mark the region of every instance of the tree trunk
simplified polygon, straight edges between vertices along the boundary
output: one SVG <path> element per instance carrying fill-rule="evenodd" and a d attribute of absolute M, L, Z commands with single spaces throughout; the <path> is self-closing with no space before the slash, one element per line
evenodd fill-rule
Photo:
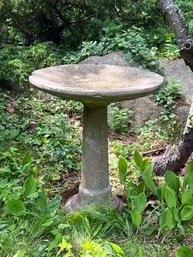
<path fill-rule="evenodd" d="M 189 115 L 183 135 L 180 141 L 176 151 L 170 152 L 165 156 L 158 158 L 154 163 L 154 170 L 157 175 L 163 175 L 166 170 L 171 170 L 177 173 L 184 167 L 189 158 L 193 151 L 193 126 L 191 122 L 190 123 L 190 118 L 193 114 L 193 102 L 190 110 Z M 193 41 L 190 37 L 187 26 L 186 26 L 184 18 L 181 11 L 173 0 L 160 0 L 161 6 L 165 14 L 167 20 L 176 37 L 180 50 L 181 55 L 185 62 L 190 68 L 193 72 Z"/>
<path fill-rule="evenodd" d="M 186 25 L 185 20 L 181 11 L 175 2 L 176 1 L 170 0 L 160 0 L 160 3 L 167 20 L 176 37 L 178 45 L 179 46 L 181 55 L 185 62 L 190 68 L 193 72 L 193 41 L 189 33 L 188 29 Z"/>
<path fill-rule="evenodd" d="M 180 141 L 177 149 L 175 152 L 169 151 L 169 153 L 165 156 L 163 156 L 157 159 L 154 163 L 154 170 L 157 175 L 162 175 L 164 174 L 166 170 L 171 170 L 177 173 L 179 173 L 181 168 L 183 168 L 188 160 L 193 151 L 193 128 L 192 123 L 190 118 L 193 116 L 193 102 L 190 109 L 190 110 L 188 119 L 185 128 L 183 135 Z"/>

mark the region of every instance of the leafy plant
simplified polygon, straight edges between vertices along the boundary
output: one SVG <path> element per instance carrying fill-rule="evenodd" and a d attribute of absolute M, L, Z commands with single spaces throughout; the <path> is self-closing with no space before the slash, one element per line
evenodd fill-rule
<path fill-rule="evenodd" d="M 188 227 L 190 222 L 193 218 L 193 209 L 192 205 L 193 199 L 193 182 L 192 178 L 193 166 L 193 160 L 188 165 L 186 171 L 186 176 L 182 183 L 181 178 L 176 176 L 172 171 L 167 171 L 164 176 L 165 180 L 164 184 L 156 185 L 153 171 L 153 167 L 150 162 L 149 158 L 142 159 L 141 155 L 135 150 L 134 159 L 137 168 L 139 169 L 140 175 L 138 179 L 138 183 L 134 183 L 126 179 L 130 174 L 127 170 L 128 166 L 126 160 L 120 159 L 118 166 L 119 170 L 118 174 L 121 181 L 124 184 L 126 193 L 127 207 L 129 208 L 132 222 L 133 225 L 139 226 L 142 222 L 142 214 L 146 208 L 148 200 L 152 192 L 160 210 L 159 211 L 159 229 L 163 232 L 174 228 L 178 228 L 183 235 Z"/>
<path fill-rule="evenodd" d="M 10 80 L 17 84 L 17 86 L 23 87 L 29 84 L 28 79 L 29 75 L 36 69 L 54 65 L 58 65 L 63 63 L 62 56 L 63 58 L 63 52 L 62 48 L 58 47 L 51 43 L 47 42 L 47 43 L 38 44 L 30 47 L 20 46 L 7 46 L 0 49 L 1 54 L 0 57 L 0 67 L 1 65 L 0 74 L 0 80 L 10 81 Z"/>
<path fill-rule="evenodd" d="M 179 100 L 182 93 L 181 92 L 181 85 L 176 81 L 171 82 L 173 83 L 168 83 L 161 88 L 156 94 L 154 94 L 156 104 L 162 108 L 158 121 L 161 122 L 162 126 L 167 126 L 170 131 L 170 135 L 172 130 L 173 131 L 177 130 L 178 125 L 176 121 L 176 116 L 175 111 L 177 100 Z"/>
<path fill-rule="evenodd" d="M 159 55 L 160 56 L 165 58 L 170 59 L 178 58 L 180 55 L 179 47 L 178 46 L 175 40 L 175 37 L 173 33 L 169 33 L 165 34 L 165 43 Z"/>
<path fill-rule="evenodd" d="M 122 108 L 115 104 L 112 104 L 110 109 L 109 118 L 109 125 L 112 130 L 118 133 L 125 134 L 123 133 L 128 133 L 129 127 L 132 121 L 131 115 L 132 113 L 133 112 L 126 108 Z"/>
<path fill-rule="evenodd" d="M 190 248 L 186 246 L 181 246 L 183 247 L 178 248 L 175 253 L 176 257 L 191 257 L 193 254 L 193 249 Z"/>

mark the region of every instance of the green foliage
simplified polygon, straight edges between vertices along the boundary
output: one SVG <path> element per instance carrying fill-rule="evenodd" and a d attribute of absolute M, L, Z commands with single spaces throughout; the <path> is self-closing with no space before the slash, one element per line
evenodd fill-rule
<path fill-rule="evenodd" d="M 20 46 L 8 46 L 0 48 L 0 68 L 1 66 L 0 73 L 0 80 L 11 81 L 15 82 L 19 86 L 24 86 L 24 84 L 28 83 L 28 78 L 31 73 L 36 69 L 43 68 L 49 66 L 58 65 L 63 63 L 62 59 L 64 52 L 60 47 L 56 47 L 55 45 L 48 42 L 49 43 L 44 43 L 36 45 L 30 47 Z"/>
<path fill-rule="evenodd" d="M 118 133 L 125 134 L 123 133 L 128 133 L 129 127 L 131 125 L 132 119 L 131 117 L 132 111 L 126 108 L 122 108 L 115 104 L 112 104 L 111 107 L 109 115 L 110 115 L 109 121 L 109 125 L 112 130 Z"/>
<path fill-rule="evenodd" d="M 182 246 L 184 247 L 181 247 L 177 249 L 175 254 L 176 256 L 177 257 L 191 257 L 193 254 L 193 249 L 190 248 L 186 246 Z"/>
<path fill-rule="evenodd" d="M 128 181 L 126 178 L 130 175 L 128 171 L 128 165 L 125 159 L 121 159 L 119 163 L 119 172 L 127 190 L 127 203 L 122 213 L 119 213 L 113 209 L 91 207 L 74 213 L 65 214 L 59 211 L 60 205 L 60 197 L 56 196 L 49 199 L 42 187 L 41 180 L 37 176 L 36 169 L 32 164 L 33 160 L 27 153 L 17 168 L 14 173 L 3 173 L 3 180 L 10 176 L 9 183 L 5 184 L 5 180 L 0 182 L 2 192 L 0 196 L 1 206 L 0 210 L 1 214 L 0 225 L 0 248 L 3 257 L 9 254 L 21 256 L 25 253 L 26 255 L 51 257 L 63 254 L 65 256 L 105 256 L 145 256 L 146 250 L 137 244 L 127 247 L 119 243 L 120 238 L 128 239 L 138 234 L 137 230 L 143 234 L 152 229 L 151 218 L 151 214 L 154 218 L 160 219 L 159 223 L 153 223 L 159 231 L 159 225 L 163 232 L 169 229 L 180 229 L 182 234 L 182 228 L 188 229 L 189 223 L 193 217 L 193 212 L 192 207 L 187 199 L 191 199 L 193 192 L 189 187 L 191 180 L 183 183 L 178 183 L 177 176 L 171 172 L 167 172 L 165 179 L 165 188 L 156 185 L 156 192 L 162 190 L 162 199 L 159 194 L 153 196 L 157 198 L 157 206 L 152 207 L 152 211 L 148 212 L 147 205 L 152 195 L 149 184 L 145 182 L 143 174 L 155 181 L 152 168 L 148 158 L 142 159 L 139 153 L 136 151 L 134 156 L 136 167 L 141 174 L 139 180 L 135 182 Z M 191 175 L 192 169 L 192 161 L 187 168 L 187 173 Z M 29 247 L 30 241 L 33 241 L 33 245 Z M 178 193 L 178 198 L 172 196 Z"/>
<path fill-rule="evenodd" d="M 126 29 L 134 25 L 139 27 L 151 29 L 155 28 L 163 22 L 162 12 L 160 10 L 156 0 L 146 1 L 148 0 L 141 0 L 134 3 L 130 0 L 128 1 L 118 0 L 114 2 L 110 0 L 102 1 L 84 1 L 77 4 L 76 1 L 71 1 L 64 6 L 62 0 L 55 2 L 46 1 L 41 0 L 37 2 L 33 0 L 29 1 L 26 1 L 24 6 L 22 0 L 15 1 L 7 0 L 2 0 L 1 8 L 2 18 L 1 24 L 9 29 L 3 30 L 4 38 L 8 38 L 13 41 L 25 42 L 27 44 L 31 44 L 35 42 L 52 41 L 58 44 L 63 43 L 67 47 L 76 47 L 83 41 L 94 41 L 99 39 L 103 35 L 102 28 L 105 24 L 113 24 L 111 25 L 123 24 L 125 30 Z"/>
<path fill-rule="evenodd" d="M 154 70 L 158 68 L 158 59 L 156 55 L 156 48 L 149 49 L 146 43 L 144 33 L 141 29 L 134 27 L 127 30 L 120 30 L 120 26 L 113 27 L 109 26 L 109 27 L 104 28 L 105 34 L 100 40 L 100 42 L 94 41 L 83 41 L 79 50 L 72 52 L 67 51 L 61 46 L 57 46 L 49 42 L 37 44 L 29 47 L 21 46 L 5 46 L 0 49 L 0 80 L 5 81 L 11 81 L 22 87 L 29 85 L 28 80 L 29 76 L 34 70 L 50 66 L 73 63 L 76 63 L 91 55 L 103 55 L 114 51 L 121 50 L 127 53 L 129 63 L 133 61 L 139 62 L 143 66 Z M 118 116 L 123 115 L 125 120 L 127 114 L 125 110 L 119 110 L 115 107 L 114 113 L 118 115 Z M 123 127 L 125 131 L 127 124 L 131 123 L 129 118 L 127 122 Z"/>
<path fill-rule="evenodd" d="M 95 41 L 87 42 L 83 42 L 81 53 L 81 57 L 87 57 L 91 55 L 103 55 L 111 52 L 120 50 L 127 53 L 127 59 L 130 63 L 134 61 L 138 63 L 143 67 L 150 68 L 148 69 L 154 70 L 158 69 L 159 60 L 157 56 L 157 48 L 153 47 L 149 47 L 146 41 L 146 37 L 143 29 L 133 26 L 127 30 L 123 30 L 120 26 L 109 26 L 103 28 L 105 35 L 101 37 L 100 42 Z"/>
<path fill-rule="evenodd" d="M 164 42 L 163 47 L 161 47 L 160 51 L 159 56 L 162 57 L 169 59 L 172 59 L 180 57 L 180 52 L 179 48 L 177 44 L 173 33 L 168 33 L 163 35 L 165 38 L 165 44 Z"/>
<path fill-rule="evenodd" d="M 71 170 L 79 170 L 79 164 L 81 152 L 80 147 L 80 138 L 78 130 L 78 124 L 70 124 L 69 117 L 65 112 L 67 113 L 69 109 L 67 102 L 56 98 L 51 101 L 44 96 L 39 97 L 35 96 L 23 96 L 22 98 L 18 98 L 18 96 L 12 97 L 10 93 L 6 98 L 5 93 L 1 92 L 1 105 L 2 111 L 0 114 L 1 119 L 0 142 L 1 142 L 0 147 L 1 151 L 0 158 L 2 165 L 4 165 L 4 173 L 9 169 L 9 173 L 13 174 L 17 171 L 21 161 L 18 161 L 19 157 L 30 150 L 33 152 L 33 156 L 42 171 L 45 169 L 45 160 L 47 164 L 46 169 L 47 169 L 46 176 L 48 176 L 48 172 L 50 169 L 50 178 L 56 179 L 59 175 L 57 171 L 62 170 L 70 171 Z M 26 157 L 27 159 L 23 161 L 23 168 L 27 171 L 30 167 L 24 163 L 28 161 L 29 157 Z M 74 106 L 75 111 L 73 112 L 80 115 L 81 108 Z M 45 97 L 42 100 L 41 97 Z M 9 159 L 9 165 L 7 162 Z"/>
<path fill-rule="evenodd" d="M 193 25 L 191 17 L 193 14 L 193 4 L 191 0 L 184 1 L 182 0 L 178 0 L 176 1 L 179 7 L 180 8 L 182 9 L 184 17 L 185 17 L 185 20 L 191 33 L 193 33 Z"/>
<path fill-rule="evenodd" d="M 172 130 L 176 129 L 176 115 L 174 112 L 176 105 L 177 100 L 179 100 L 182 93 L 181 90 L 181 85 L 176 81 L 171 82 L 173 83 L 168 83 L 161 88 L 158 92 L 154 94 L 156 104 L 162 108 L 162 110 L 160 114 L 159 120 L 162 124 L 167 126 L 169 128 L 170 132 L 170 134 Z"/>
<path fill-rule="evenodd" d="M 188 229 L 188 224 L 192 221 L 193 217 L 192 197 L 193 197 L 192 183 L 193 161 L 189 163 L 186 169 L 187 174 L 185 178 L 181 184 L 182 178 L 177 176 L 171 171 L 167 171 L 165 174 L 165 183 L 160 185 L 156 185 L 155 177 L 153 173 L 153 167 L 148 158 L 142 159 L 141 155 L 135 150 L 134 159 L 137 169 L 139 169 L 140 175 L 137 182 L 133 183 L 125 179 L 129 173 L 127 171 L 128 166 L 125 160 L 120 159 L 118 166 L 119 170 L 118 174 L 122 183 L 124 184 L 126 197 L 127 201 L 127 207 L 129 208 L 131 217 L 132 224 L 138 227 L 142 224 L 142 215 L 147 205 L 147 201 L 151 196 L 152 192 L 157 202 L 158 207 L 157 212 L 159 212 L 159 227 L 156 228 L 162 232 L 169 230 L 178 228 L 183 235 L 185 234 L 185 229 Z"/>
<path fill-rule="evenodd" d="M 86 241 L 85 243 L 81 245 L 82 249 L 81 253 L 80 254 L 81 257 L 87 257 L 85 256 L 92 257 L 105 257 L 110 256 L 125 257 L 124 251 L 117 245 L 111 242 L 105 242 L 101 244 L 100 244 L 94 241 Z"/>

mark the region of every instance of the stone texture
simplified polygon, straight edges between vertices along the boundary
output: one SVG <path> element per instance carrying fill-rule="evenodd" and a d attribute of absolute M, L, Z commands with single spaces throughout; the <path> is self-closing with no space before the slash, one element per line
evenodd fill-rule
<path fill-rule="evenodd" d="M 181 124 L 184 124 L 185 125 L 187 121 L 190 109 L 190 107 L 188 106 L 181 106 L 177 108 L 176 109 L 175 113 L 177 117 L 177 122 Z"/>
<path fill-rule="evenodd" d="M 120 202 L 117 198 L 112 196 L 111 189 L 109 182 L 108 157 L 107 124 L 107 104 L 113 102 L 127 100 L 140 97 L 149 94 L 162 86 L 163 78 L 159 75 L 139 68 L 109 65 L 103 64 L 75 64 L 73 65 L 64 65 L 41 69 L 34 72 L 29 78 L 32 85 L 43 91 L 47 92 L 51 94 L 60 96 L 61 98 L 80 101 L 84 103 L 83 132 L 83 152 L 82 161 L 81 182 L 78 194 L 70 198 L 64 207 L 68 211 L 76 210 L 89 204 L 93 204 L 112 207 L 120 209 Z"/>
<path fill-rule="evenodd" d="M 128 67 L 102 64 L 74 64 L 70 65 L 62 65 L 36 70 L 29 78 L 32 85 L 41 90 L 61 97 L 61 98 L 73 100 L 82 102 L 87 105 L 106 105 L 115 102 L 128 100 L 138 98 L 149 94 L 160 88 L 163 82 L 163 77 L 155 73 L 139 68 L 127 66 Z"/>
<path fill-rule="evenodd" d="M 131 109 L 133 112 L 132 119 L 133 121 L 131 125 L 133 127 L 141 127 L 145 125 L 145 124 L 148 120 L 152 120 L 158 117 L 160 113 L 160 108 L 156 106 L 151 96 L 147 96 L 136 99 L 122 102 L 121 104 L 123 107 Z M 102 56 L 92 56 L 79 63 L 84 64 L 108 64 L 122 66 L 126 66 L 136 67 L 140 66 L 135 62 L 129 63 L 126 60 L 126 55 L 122 52 L 115 52 Z M 111 118 L 110 116 L 109 114 L 109 118 Z"/>
<path fill-rule="evenodd" d="M 190 103 L 193 97 L 193 73 L 188 66 L 187 67 L 182 59 L 178 59 L 176 60 L 169 61 L 165 60 L 163 61 L 161 67 L 162 65 L 163 70 L 167 80 L 169 81 L 178 80 L 182 86 L 182 91 L 184 96 L 188 103 Z"/>
<path fill-rule="evenodd" d="M 121 66 L 129 66 L 127 65 L 134 67 L 138 67 L 137 63 L 133 62 L 129 64 L 128 63 L 126 59 L 126 55 L 122 52 L 118 51 L 118 52 L 109 53 L 109 54 L 102 56 L 91 56 L 87 58 L 81 62 L 79 63 L 82 64 L 105 64 Z"/>
<path fill-rule="evenodd" d="M 131 128 L 141 127 L 145 125 L 145 123 L 149 121 L 149 120 L 153 120 L 157 118 L 160 114 L 160 109 L 155 103 L 151 97 L 146 96 L 146 97 L 139 98 L 134 100 L 122 102 L 121 105 L 122 106 L 125 108 L 129 108 L 129 109 L 133 110 L 132 119 L 134 122 L 131 123 Z"/>

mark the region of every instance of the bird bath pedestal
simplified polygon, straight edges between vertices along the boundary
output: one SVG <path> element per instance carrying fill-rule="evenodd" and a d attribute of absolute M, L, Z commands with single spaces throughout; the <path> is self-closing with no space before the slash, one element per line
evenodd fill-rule
<path fill-rule="evenodd" d="M 52 67 L 37 70 L 33 72 L 29 79 L 33 86 L 47 93 L 58 96 L 62 98 L 81 102 L 84 104 L 83 127 L 83 146 L 81 180 L 78 194 L 70 197 L 65 206 L 66 211 L 73 211 L 93 203 L 97 205 L 107 206 L 120 209 L 120 203 L 119 199 L 112 195 L 111 188 L 109 181 L 108 152 L 107 125 L 107 108 L 108 104 L 137 98 L 150 94 L 162 86 L 163 78 L 159 75 L 139 68 L 104 65 L 71 64 Z"/>

